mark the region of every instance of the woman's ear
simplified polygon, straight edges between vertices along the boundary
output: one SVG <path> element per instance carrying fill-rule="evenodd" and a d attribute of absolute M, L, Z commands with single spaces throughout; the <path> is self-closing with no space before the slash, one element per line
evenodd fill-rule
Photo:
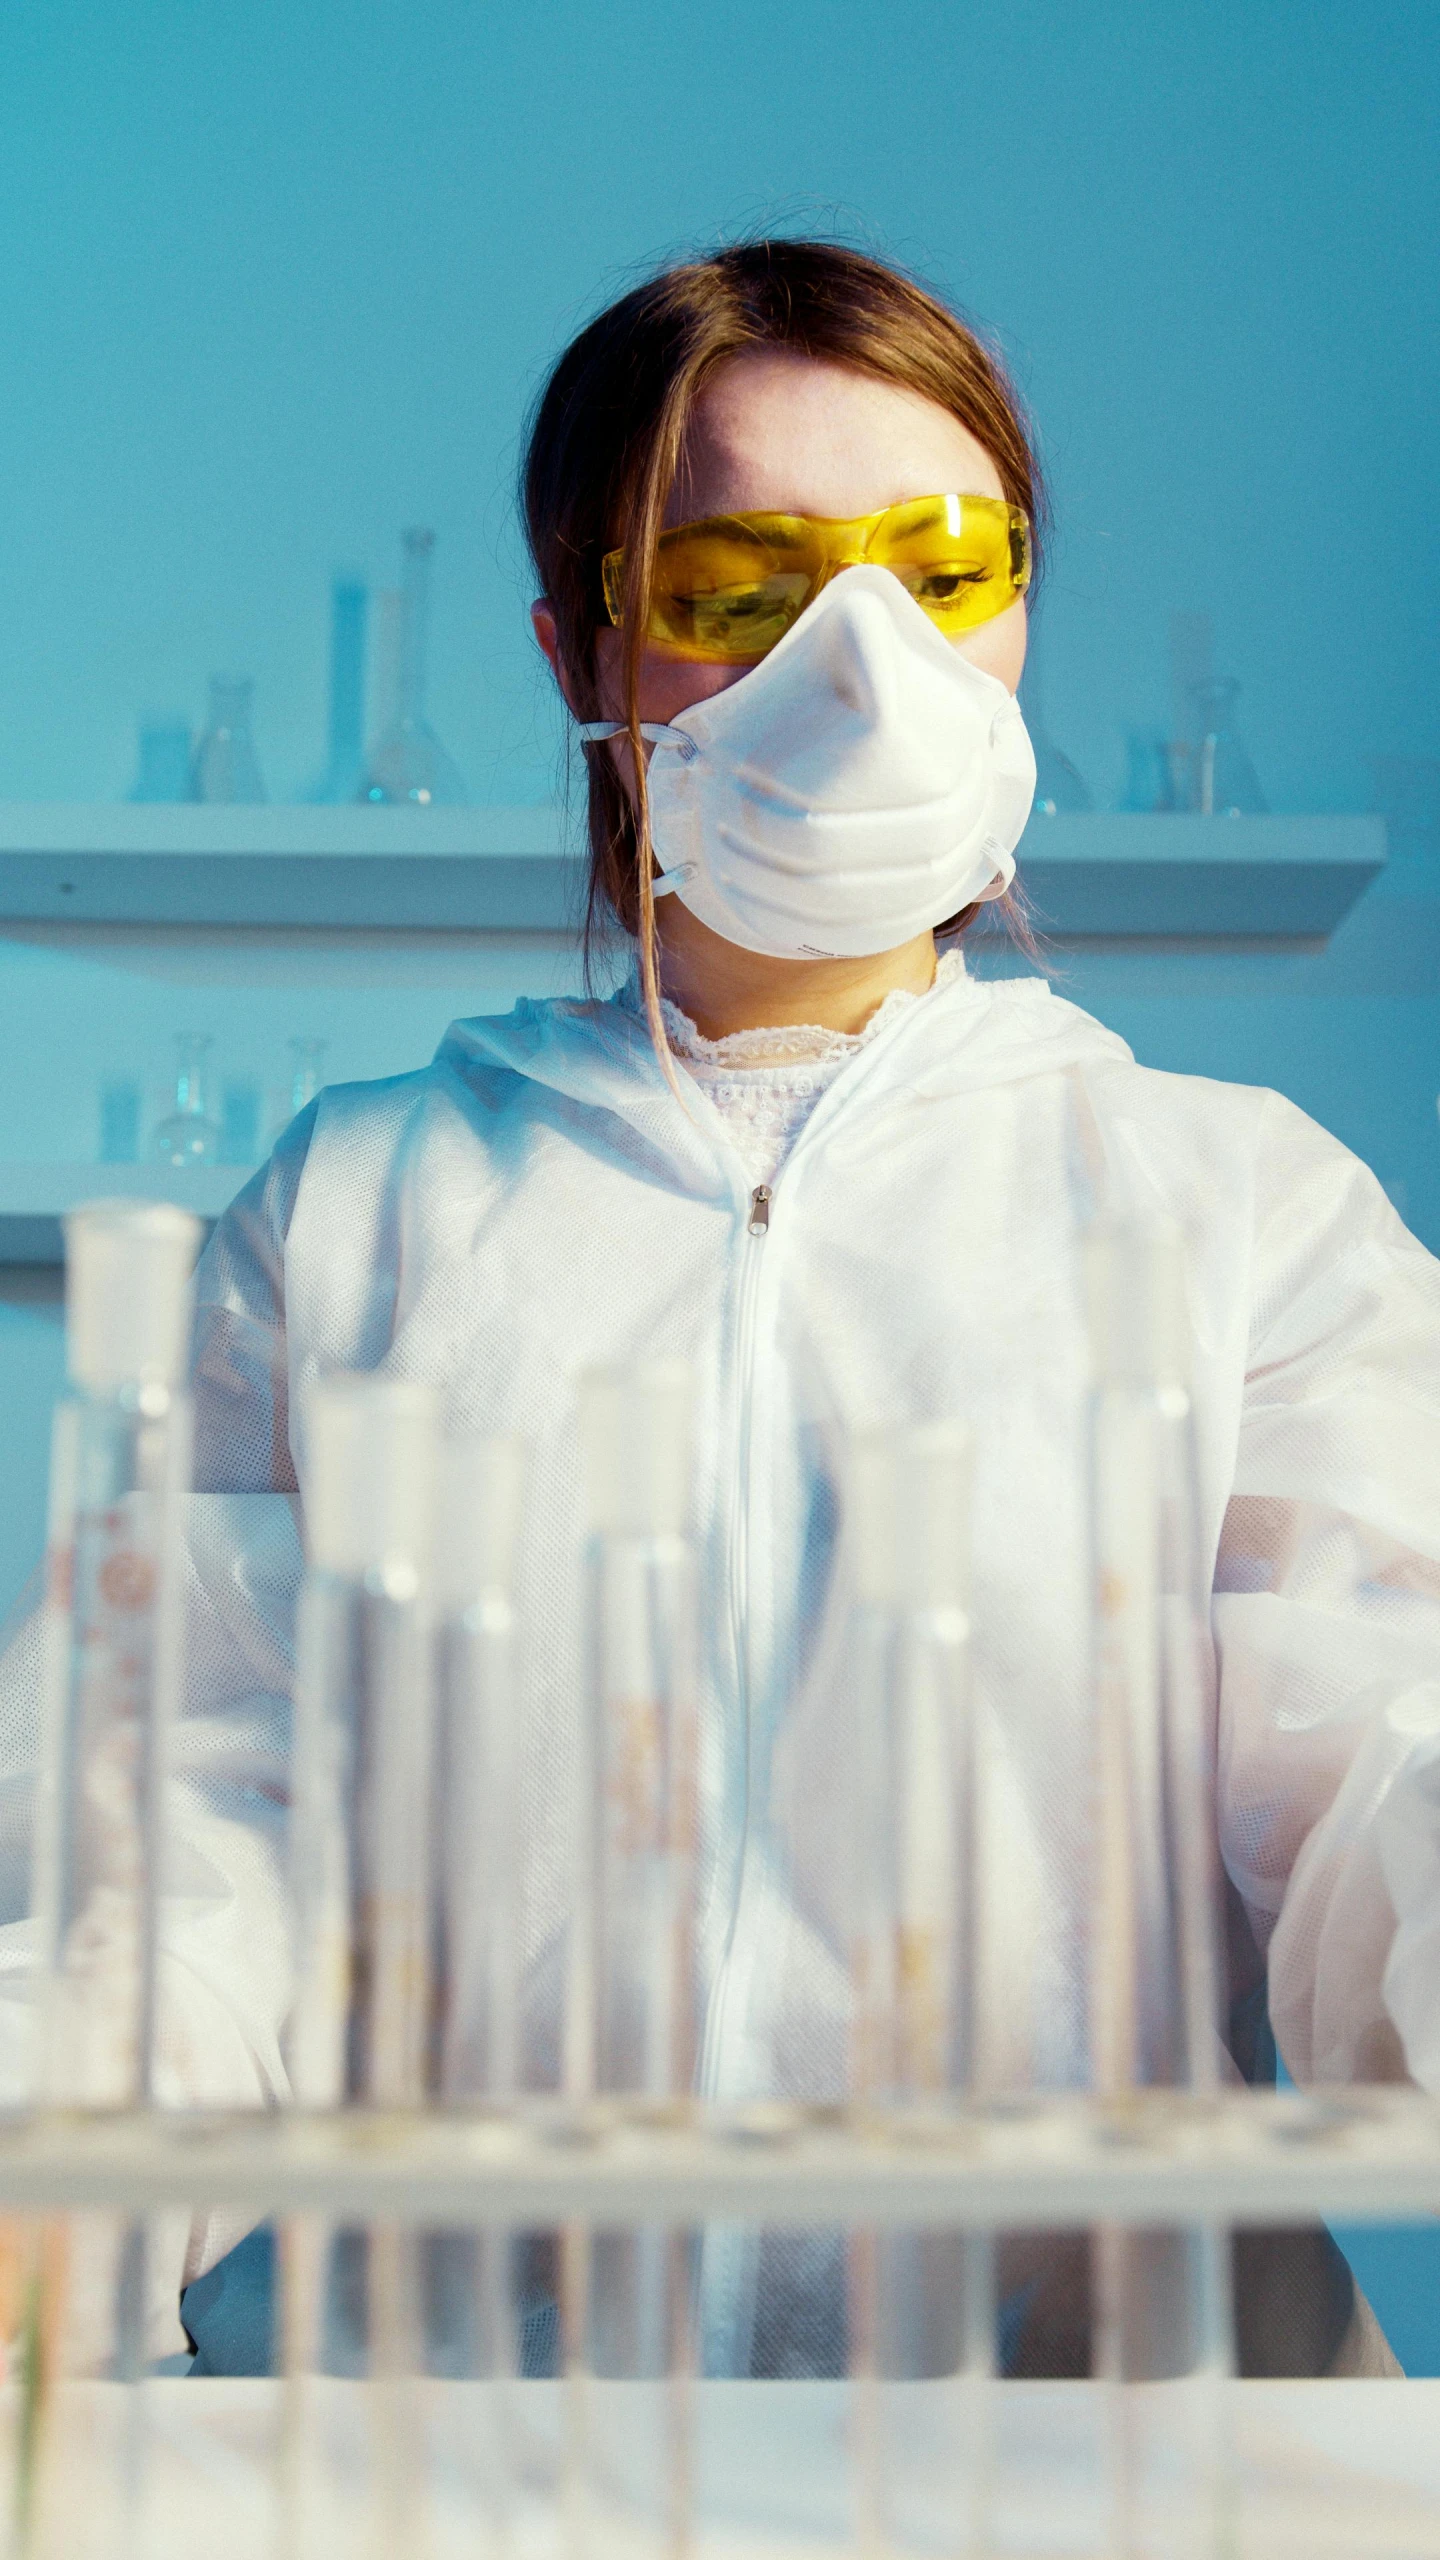
<path fill-rule="evenodd" d="M 561 657 L 558 628 L 554 611 L 548 600 L 543 597 L 533 602 L 530 610 L 532 625 L 537 642 L 571 711 L 575 713 L 576 709 Z"/>

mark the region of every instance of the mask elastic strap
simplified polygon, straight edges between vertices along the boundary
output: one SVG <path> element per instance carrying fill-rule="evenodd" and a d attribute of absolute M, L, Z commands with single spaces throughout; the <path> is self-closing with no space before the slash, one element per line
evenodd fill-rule
<path fill-rule="evenodd" d="M 695 740 L 686 732 L 668 724 L 640 723 L 640 736 L 655 745 L 674 745 L 685 762 L 691 760 L 698 751 Z M 628 734 L 628 723 L 598 721 L 577 723 L 577 732 L 584 746 L 599 743 L 615 736 Z M 696 864 L 688 862 L 677 866 L 674 870 L 658 874 L 653 881 L 652 896 L 657 899 L 681 888 L 694 874 Z"/>

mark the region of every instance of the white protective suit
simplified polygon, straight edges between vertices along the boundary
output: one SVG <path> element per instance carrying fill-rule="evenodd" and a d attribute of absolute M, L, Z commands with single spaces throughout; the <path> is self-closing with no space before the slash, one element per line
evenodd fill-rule
<path fill-rule="evenodd" d="M 955 1413 L 976 1432 L 974 1612 L 992 1767 L 989 1885 L 1002 1916 L 993 2000 L 1014 2077 L 1058 2081 L 1082 2074 L 1087 1720 L 1081 1420 L 1087 1375 L 1076 1244 L 1094 1213 L 1177 1219 L 1188 1238 L 1205 1553 L 1213 1568 L 1217 1784 L 1223 1860 L 1268 1971 L 1278 2043 L 1298 2080 L 1404 2076 L 1440 2089 L 1440 1273 L 1359 1161 L 1276 1094 L 1139 1069 L 1121 1040 L 1032 979 L 980 984 L 962 975 L 883 1026 L 826 1091 L 776 1180 L 768 1234 L 751 1236 L 749 1181 L 716 1109 L 697 1088 L 681 1107 L 636 1017 L 617 1002 L 524 1002 L 507 1018 L 456 1023 L 424 1072 L 321 1094 L 219 1224 L 199 1271 L 196 1600 L 181 1888 L 170 1917 L 173 2093 L 258 2102 L 283 2091 L 283 1811 L 287 1782 L 287 1656 L 306 1468 L 300 1387 L 317 1370 L 381 1368 L 438 1385 L 453 1429 L 523 1432 L 533 1451 L 523 1593 L 528 1682 L 523 1757 L 525 2029 L 531 2078 L 555 2076 L 581 1659 L 575 1378 L 588 1365 L 655 1353 L 689 1359 L 698 1385 L 697 1534 L 709 1584 L 703 1707 L 703 2087 L 716 2095 L 835 2094 L 842 2082 L 847 1996 L 835 1796 L 834 1668 L 845 1631 L 835 1555 L 838 1439 L 851 1427 Z M 24 1933 L 5 1932 L 13 1982 L 24 1969 Z"/>

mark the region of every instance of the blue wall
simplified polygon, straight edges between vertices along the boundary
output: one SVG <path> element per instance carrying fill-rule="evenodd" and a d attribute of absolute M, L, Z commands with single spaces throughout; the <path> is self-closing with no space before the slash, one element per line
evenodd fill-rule
<path fill-rule="evenodd" d="M 554 729 L 535 683 L 509 499 L 522 407 L 565 334 L 641 263 L 744 222 L 834 225 L 913 260 L 998 332 L 1038 413 L 1061 525 L 1048 615 L 1050 724 L 1108 802 L 1121 795 L 1126 730 L 1167 719 L 1166 626 L 1172 608 L 1209 608 L 1274 807 L 1367 806 L 1369 755 L 1436 753 L 1436 262 L 1440 18 L 1417 0 L 1188 0 L 1186 7 L 920 0 L 897 17 L 858 0 L 680 0 L 500 9 L 466 0 L 262 0 L 211 10 L 180 0 L 52 0 L 0 23 L 0 796 L 107 797 L 130 787 L 137 713 L 173 703 L 198 714 L 212 667 L 253 673 L 272 793 L 307 785 L 321 763 L 325 597 L 337 564 L 389 578 L 403 521 L 438 527 L 437 723 L 480 799 L 542 797 L 552 780 Z"/>

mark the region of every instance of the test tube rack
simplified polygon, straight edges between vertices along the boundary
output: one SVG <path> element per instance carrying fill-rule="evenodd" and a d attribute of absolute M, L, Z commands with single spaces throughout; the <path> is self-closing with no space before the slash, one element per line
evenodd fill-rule
<path fill-rule="evenodd" d="M 1416 2218 L 1440 2212 L 1440 2100 L 1410 2087 L 1353 2086 L 1321 2092 L 1235 2090 L 1201 2098 L 1170 2090 L 1135 2091 L 1114 2102 L 1081 2095 L 1040 2095 L 880 2111 L 769 2104 L 741 2108 L 541 2099 L 509 2109 L 397 2112 L 358 2107 L 331 2111 L 26 2113 L 0 2121 L 0 2210 L 21 2213 L 109 2208 L 137 2215 L 186 2204 L 416 2226 L 458 2223 L 512 2227 L 740 2222 L 752 2225 L 1010 2229 L 1177 2223 L 1258 2224 Z"/>

